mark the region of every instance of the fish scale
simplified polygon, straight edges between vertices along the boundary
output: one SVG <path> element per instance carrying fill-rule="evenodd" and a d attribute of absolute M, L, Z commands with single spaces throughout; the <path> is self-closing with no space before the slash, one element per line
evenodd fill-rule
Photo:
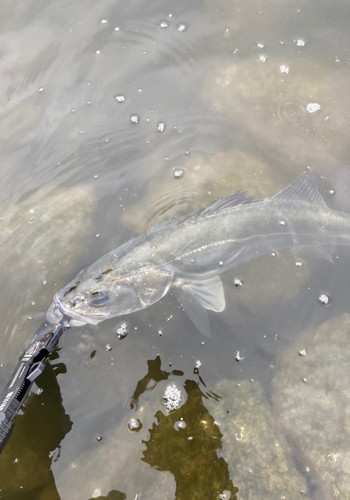
<path fill-rule="evenodd" d="M 305 172 L 288 187 L 273 197 L 255 201 L 239 190 L 225 198 L 219 199 L 194 213 L 152 228 L 146 233 L 132 239 L 106 255 L 79 273 L 77 277 L 55 295 L 53 303 L 47 313 L 47 320 L 58 323 L 64 314 L 72 318 L 71 325 L 96 324 L 105 319 L 130 313 L 151 306 L 172 290 L 187 314 L 201 332 L 208 336 L 211 332 L 207 310 L 219 312 L 225 309 L 225 297 L 222 283 L 219 275 L 225 271 L 259 256 L 286 248 L 302 250 L 330 260 L 336 245 L 350 245 L 350 215 L 329 209 L 312 178 Z"/>

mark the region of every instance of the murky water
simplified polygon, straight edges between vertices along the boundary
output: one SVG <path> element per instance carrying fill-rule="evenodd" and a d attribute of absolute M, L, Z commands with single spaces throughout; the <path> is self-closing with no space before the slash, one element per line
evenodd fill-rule
<path fill-rule="evenodd" d="M 5 1 L 0 7 L 0 160 L 0 228 L 1 232 L 0 287 L 0 386 L 4 387 L 23 348 L 42 322 L 54 293 L 97 258 L 153 225 L 200 208 L 216 198 L 240 188 L 257 197 L 270 196 L 292 182 L 303 170 L 310 169 L 330 207 L 350 211 L 350 68 L 350 5 L 344 1 L 249 0 L 181 1 L 58 2 L 26 0 L 20 3 Z M 15 431 L 0 459 L 0 498 L 13 500 L 168 499 L 297 499 L 324 500 L 350 497 L 349 367 L 350 363 L 349 311 L 350 252 L 338 248 L 331 263 L 307 254 L 286 251 L 261 257 L 223 275 L 227 304 L 225 312 L 210 314 L 213 338 L 203 338 L 170 295 L 147 310 L 99 324 L 69 330 L 16 421 Z"/>

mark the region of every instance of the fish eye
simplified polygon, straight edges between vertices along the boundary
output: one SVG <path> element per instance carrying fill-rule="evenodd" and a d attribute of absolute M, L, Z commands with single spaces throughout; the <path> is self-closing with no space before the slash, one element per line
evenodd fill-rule
<path fill-rule="evenodd" d="M 103 306 L 109 302 L 110 298 L 107 292 L 105 291 L 93 291 L 95 292 L 91 292 L 92 297 L 90 299 L 90 304 L 95 307 L 99 307 Z"/>

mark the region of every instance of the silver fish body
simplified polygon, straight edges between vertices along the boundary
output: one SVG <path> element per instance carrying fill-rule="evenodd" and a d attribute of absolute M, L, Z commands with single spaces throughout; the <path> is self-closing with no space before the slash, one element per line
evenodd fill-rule
<path fill-rule="evenodd" d="M 262 200 L 253 200 L 240 191 L 216 201 L 194 213 L 152 228 L 146 233 L 133 239 L 106 255 L 84 270 L 71 282 L 54 296 L 54 301 L 47 314 L 47 320 L 57 322 L 63 313 L 71 317 L 73 325 L 89 323 L 96 324 L 105 319 L 130 313 L 154 304 L 171 289 L 191 319 L 202 333 L 210 336 L 210 327 L 206 310 L 221 311 L 225 308 L 225 299 L 220 274 L 240 263 L 268 253 L 286 248 L 303 250 L 330 259 L 336 245 L 350 245 L 350 215 L 332 210 L 327 207 L 313 180 L 305 172 L 291 185 L 273 197 Z"/>

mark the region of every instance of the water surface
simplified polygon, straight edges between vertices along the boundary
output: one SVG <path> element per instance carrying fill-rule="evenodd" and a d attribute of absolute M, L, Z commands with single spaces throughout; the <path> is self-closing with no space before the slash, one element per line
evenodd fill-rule
<path fill-rule="evenodd" d="M 271 196 L 292 182 L 303 170 L 310 170 L 330 207 L 349 212 L 350 63 L 349 5 L 342 0 L 304 1 L 171 1 L 67 2 L 26 0 L 20 3 L 3 2 L 0 8 L 0 132 L 1 148 L 0 205 L 2 253 L 0 257 L 0 313 L 3 324 L 0 339 L 0 386 L 4 387 L 22 350 L 42 321 L 54 294 L 88 264 L 153 225 L 196 210 L 216 198 L 240 188 L 257 197 Z M 204 339 L 170 295 L 143 312 L 68 331 L 16 422 L 15 431 L 0 460 L 0 498 L 7 499 L 57 500 L 130 499 L 262 498 L 268 493 L 291 498 L 327 499 L 350 493 L 350 478 L 334 457 L 331 473 L 303 448 L 303 439 L 291 433 L 280 403 L 281 385 L 295 406 L 306 371 L 287 388 L 282 384 L 285 364 L 293 351 L 299 364 L 299 349 L 319 344 L 326 360 L 325 385 L 319 384 L 320 395 L 346 393 L 345 367 L 343 385 L 335 381 L 337 359 L 327 358 L 328 344 L 322 349 L 322 334 L 313 344 L 305 332 L 316 332 L 323 323 L 334 329 L 349 310 L 349 252 L 338 248 L 332 264 L 310 255 L 285 251 L 257 259 L 223 275 L 227 304 L 224 313 L 210 315 L 213 337 Z M 350 446 L 347 424 L 339 417 L 320 453 L 345 460 Z M 179 408 L 169 412 L 164 404 L 164 391 L 173 384 L 182 393 Z M 254 448 L 261 423 L 261 432 L 282 451 L 278 456 L 264 441 Z M 309 448 L 319 445 L 314 434 L 304 436 Z M 329 305 L 319 303 L 321 293 L 329 296 Z M 254 462 L 254 449 L 259 449 L 260 465 Z M 119 340 L 120 326 L 128 335 Z M 234 279 L 239 278 L 244 286 L 235 286 Z M 243 445 L 230 448 L 230 441 Z"/>

